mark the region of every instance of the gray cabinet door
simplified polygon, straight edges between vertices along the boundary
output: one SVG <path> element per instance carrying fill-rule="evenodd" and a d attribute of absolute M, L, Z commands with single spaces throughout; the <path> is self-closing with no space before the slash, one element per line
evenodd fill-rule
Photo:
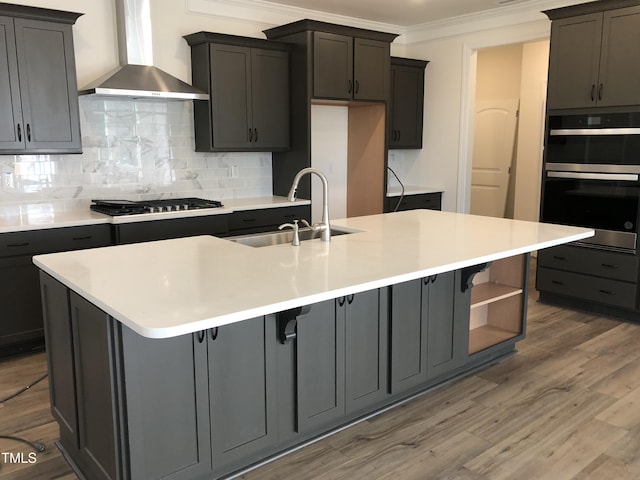
<path fill-rule="evenodd" d="M 345 369 L 346 407 L 347 413 L 365 409 L 383 400 L 388 394 L 388 301 L 387 289 L 377 289 L 348 296 L 338 300 L 338 309 L 339 315 L 345 315 Z"/>
<path fill-rule="evenodd" d="M 72 328 L 69 313 L 69 296 L 67 288 L 44 272 L 40 273 L 44 323 L 47 346 L 47 355 L 50 391 L 51 413 L 59 424 L 61 436 L 72 439 L 76 447 L 78 443 L 76 385 L 73 358 Z"/>
<path fill-rule="evenodd" d="M 400 65 L 391 65 L 391 119 L 389 131 L 389 148 L 393 149 L 406 148 L 411 148 L 415 149 L 422 148 L 424 97 L 424 67 L 412 67 Z"/>
<path fill-rule="evenodd" d="M 252 147 L 251 98 L 251 49 L 246 47 L 218 44 L 210 44 L 211 84 L 210 88 L 213 141 L 213 149 L 248 149 Z"/>
<path fill-rule="evenodd" d="M 32 152 L 80 152 L 81 146 L 73 40 L 71 25 L 25 19 L 15 19 L 16 46 L 20 84 L 20 94 L 24 119 L 23 132 L 26 149 Z"/>
<path fill-rule="evenodd" d="M 391 289 L 390 300 L 390 316 L 391 374 L 391 393 L 396 394 L 425 383 L 427 379 L 427 323 L 428 299 L 423 297 L 427 290 L 423 288 L 423 280 L 419 279 L 393 285 Z"/>
<path fill-rule="evenodd" d="M 251 49 L 252 113 L 253 140 L 254 148 L 262 150 L 270 150 L 286 148 L 289 144 L 289 57 L 288 52 L 262 49 Z"/>
<path fill-rule="evenodd" d="M 598 74 L 600 58 L 602 23 L 602 13 L 585 15 L 553 21 L 551 29 L 551 38 L 549 72 L 547 109 L 554 109 L 595 106 L 598 92 Z"/>
<path fill-rule="evenodd" d="M 336 314 L 336 300 L 329 300 L 312 305 L 309 313 L 297 317 L 296 373 L 297 427 L 298 432 L 305 432 L 338 420 L 345 414 L 344 370 L 345 366 L 344 351 L 344 317 Z"/>
<path fill-rule="evenodd" d="M 640 47 L 640 6 L 634 6 L 605 12 L 603 19 L 602 48 L 598 93 L 598 106 L 620 106 L 640 104 Z"/>
<path fill-rule="evenodd" d="M 313 96 L 317 98 L 342 99 L 348 100 L 352 98 L 354 89 L 353 72 L 353 37 L 322 32 L 313 32 Z"/>
<path fill-rule="evenodd" d="M 460 276 L 459 272 L 448 272 L 431 277 L 424 288 L 428 288 L 427 371 L 429 379 L 442 376 L 463 365 L 467 361 L 468 343 L 468 327 L 469 307 L 465 308 L 463 298 L 458 301 L 458 297 L 468 295 L 468 293 L 461 293 L 456 287 L 460 282 Z"/>
<path fill-rule="evenodd" d="M 353 56 L 354 64 L 354 77 L 353 98 L 357 100 L 375 100 L 384 101 L 389 98 L 390 64 L 390 44 L 387 42 L 354 38 L 354 52 Z"/>
<path fill-rule="evenodd" d="M 207 353 L 205 340 L 200 341 L 195 333 L 164 339 L 150 339 L 141 336 L 122 325 L 121 334 L 126 412 L 129 449 L 130 479 L 188 479 L 211 473 L 211 461 L 207 377 Z"/>
<path fill-rule="evenodd" d="M 275 348 L 276 344 L 275 323 L 272 317 L 258 317 L 207 331 L 208 352 L 211 431 L 214 473 L 219 474 L 226 473 L 254 461 L 254 456 L 274 445 L 277 441 Z"/>
<path fill-rule="evenodd" d="M 0 17 L 0 150 L 14 150 L 24 148 L 24 142 L 23 137 L 18 135 L 18 124 L 22 130 L 22 111 L 20 102 L 19 83 L 17 64 L 13 18 L 5 17 Z"/>
<path fill-rule="evenodd" d="M 112 321 L 108 315 L 72 291 L 70 297 L 70 306 L 73 338 L 74 364 L 76 379 L 78 415 L 78 460 L 89 478 L 99 480 L 113 480 L 121 478 L 120 439 L 117 421 L 117 409 L 114 367 L 115 362 L 113 344 Z"/>

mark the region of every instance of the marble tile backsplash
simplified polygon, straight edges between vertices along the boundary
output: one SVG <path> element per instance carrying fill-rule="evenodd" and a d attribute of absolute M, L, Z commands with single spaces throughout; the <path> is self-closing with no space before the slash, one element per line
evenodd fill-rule
<path fill-rule="evenodd" d="M 0 155 L 0 205 L 31 203 L 53 203 L 65 209 L 86 208 L 92 198 L 130 199 L 135 200 L 153 197 L 183 197 L 194 196 L 219 200 L 272 195 L 271 153 L 200 153 L 194 151 L 193 107 L 192 102 L 153 100 L 111 99 L 89 96 L 80 98 L 80 107 L 83 153 L 72 155 Z"/>

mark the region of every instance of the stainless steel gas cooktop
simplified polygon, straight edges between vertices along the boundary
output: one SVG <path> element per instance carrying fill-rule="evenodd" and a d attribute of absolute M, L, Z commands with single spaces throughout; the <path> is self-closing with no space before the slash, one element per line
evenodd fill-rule
<path fill-rule="evenodd" d="M 122 200 L 93 200 L 90 209 L 94 211 L 112 216 L 132 215 L 141 214 L 167 212 L 214 208 L 220 208 L 224 206 L 220 201 L 189 197 L 191 198 L 173 198 L 153 200 L 136 201 Z"/>

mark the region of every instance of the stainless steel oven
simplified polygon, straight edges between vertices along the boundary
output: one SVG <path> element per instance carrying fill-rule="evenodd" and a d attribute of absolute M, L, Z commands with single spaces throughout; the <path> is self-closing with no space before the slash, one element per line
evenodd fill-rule
<path fill-rule="evenodd" d="M 548 120 L 546 141 L 541 214 L 541 221 L 593 228 L 597 231 L 595 236 L 583 241 L 591 246 L 636 253 L 640 204 L 640 113 L 614 113 L 616 114 L 551 116 Z"/>

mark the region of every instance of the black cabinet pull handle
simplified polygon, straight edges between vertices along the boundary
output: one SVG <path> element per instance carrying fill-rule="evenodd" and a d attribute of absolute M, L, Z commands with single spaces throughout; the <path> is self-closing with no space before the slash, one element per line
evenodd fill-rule
<path fill-rule="evenodd" d="M 603 96 L 603 85 L 602 82 L 599 86 L 598 91 L 598 100 L 602 100 Z"/>
<path fill-rule="evenodd" d="M 348 93 L 351 94 L 352 92 L 353 87 L 353 83 L 352 80 L 349 80 L 348 83 Z"/>
<path fill-rule="evenodd" d="M 242 220 L 242 221 L 246 223 L 253 222 L 254 222 L 258 219 L 254 218 L 246 218 Z"/>
<path fill-rule="evenodd" d="M 352 304 L 354 300 L 355 296 L 355 294 L 352 294 L 347 297 L 347 302 L 348 304 Z"/>
<path fill-rule="evenodd" d="M 249 128 L 248 133 L 249 138 L 248 139 L 251 144 L 253 141 L 253 129 Z"/>
<path fill-rule="evenodd" d="M 88 235 L 86 236 L 76 237 L 72 237 L 72 240 L 76 241 L 87 240 L 91 239 L 92 237 L 92 235 Z"/>
<path fill-rule="evenodd" d="M 599 292 L 604 294 L 611 295 L 616 295 L 616 293 L 612 291 L 601 289 L 600 288 Z"/>
<path fill-rule="evenodd" d="M 568 259 L 566 257 L 555 255 L 553 255 L 553 258 L 557 260 L 567 261 Z"/>
<path fill-rule="evenodd" d="M 591 91 L 591 100 L 594 101 L 595 101 L 596 84 L 592 84 Z"/>
<path fill-rule="evenodd" d="M 30 245 L 30 242 L 22 242 L 24 243 L 8 244 L 7 243 L 7 247 L 22 247 Z"/>
<path fill-rule="evenodd" d="M 346 297 L 343 296 L 343 297 L 338 298 L 338 303 L 340 307 L 344 306 L 344 305 L 346 302 Z"/>
<path fill-rule="evenodd" d="M 401 138 L 401 131 L 399 130 L 397 130 L 397 141 L 399 142 Z"/>
<path fill-rule="evenodd" d="M 555 280 L 553 280 L 550 282 L 556 285 L 560 285 L 563 286 L 565 285 L 564 282 L 559 281 Z"/>
<path fill-rule="evenodd" d="M 219 328 L 220 327 L 216 327 L 211 329 L 211 337 L 212 341 L 214 341 L 218 338 Z"/>
<path fill-rule="evenodd" d="M 258 132 L 257 128 L 254 128 L 254 142 L 258 142 Z"/>
<path fill-rule="evenodd" d="M 436 274 L 430 277 L 430 282 L 434 284 L 437 279 L 438 275 Z"/>
<path fill-rule="evenodd" d="M 27 141 L 31 142 L 31 128 L 29 123 L 27 123 Z"/>
<path fill-rule="evenodd" d="M 614 264 L 601 263 L 601 265 L 602 267 L 615 269 L 619 268 L 619 266 Z"/>
<path fill-rule="evenodd" d="M 200 330 L 197 334 L 198 343 L 202 343 L 204 340 L 206 333 L 203 329 L 201 332 Z"/>
<path fill-rule="evenodd" d="M 355 83 L 355 92 L 356 94 L 359 93 L 359 80 L 356 80 Z"/>
<path fill-rule="evenodd" d="M 19 122 L 17 125 L 17 133 L 18 139 L 21 143 L 22 139 L 22 130 L 21 125 Z"/>

